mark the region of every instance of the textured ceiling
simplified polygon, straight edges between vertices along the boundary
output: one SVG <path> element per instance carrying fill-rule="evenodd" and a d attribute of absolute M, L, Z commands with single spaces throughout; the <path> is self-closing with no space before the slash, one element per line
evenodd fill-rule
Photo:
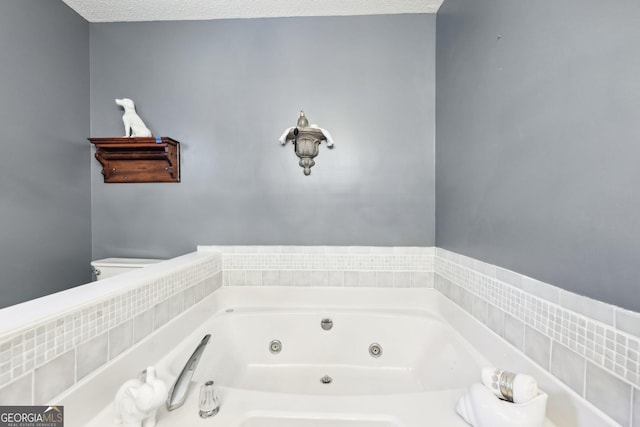
<path fill-rule="evenodd" d="M 443 0 L 62 0 L 90 22 L 147 21 L 170 20 L 190 20 L 273 17 L 389 14 L 412 13 L 436 13 Z"/>

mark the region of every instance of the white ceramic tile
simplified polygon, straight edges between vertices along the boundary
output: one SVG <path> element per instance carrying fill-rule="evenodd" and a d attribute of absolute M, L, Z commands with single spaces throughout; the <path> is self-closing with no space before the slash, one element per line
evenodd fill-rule
<path fill-rule="evenodd" d="M 429 273 L 425 272 L 412 272 L 411 275 L 411 287 L 414 288 L 423 288 L 428 287 L 429 283 L 429 281 L 428 277 Z"/>
<path fill-rule="evenodd" d="M 498 267 L 496 269 L 496 279 L 518 288 L 521 288 L 522 284 L 522 275 L 521 275 L 510 270 Z"/>
<path fill-rule="evenodd" d="M 271 254 L 275 254 L 283 252 L 282 251 L 282 247 L 280 246 L 260 246 L 258 247 L 257 248 L 257 253 Z"/>
<path fill-rule="evenodd" d="M 152 308 L 141 313 L 134 318 L 134 342 L 138 342 L 146 337 L 153 332 L 154 328 L 154 311 Z M 193 297 L 195 300 L 195 291 L 196 290 L 192 289 Z"/>
<path fill-rule="evenodd" d="M 170 318 L 169 311 L 169 301 L 163 301 L 155 306 L 153 309 L 154 311 L 154 329 L 157 329 L 162 326 L 168 322 Z M 204 284 L 203 286 L 203 297 L 204 295 Z"/>
<path fill-rule="evenodd" d="M 477 318 L 481 323 L 487 324 L 488 322 L 489 311 L 488 303 L 484 300 L 482 298 L 476 297 L 473 303 L 473 316 Z"/>
<path fill-rule="evenodd" d="M 474 295 L 466 289 L 462 288 L 461 291 L 461 300 L 460 304 L 462 308 L 466 311 L 471 314 L 473 313 Z"/>
<path fill-rule="evenodd" d="M 635 385 L 639 385 L 640 377 L 634 370 L 636 361 L 629 362 L 629 349 L 640 346 L 637 338 L 618 331 L 611 327 L 564 307 L 559 306 L 540 296 L 546 296 L 556 301 L 556 288 L 521 276 L 520 285 L 529 292 L 490 278 L 480 272 L 452 262 L 448 259 L 459 259 L 448 253 L 447 258 L 435 257 L 436 277 L 445 277 L 453 282 L 438 280 L 438 289 L 468 311 L 469 305 L 465 292 L 469 292 L 486 300 L 493 307 L 492 312 L 494 316 L 498 316 L 495 310 L 504 311 L 505 319 L 503 334 L 520 349 L 519 333 L 514 327 L 516 320 L 554 341 L 561 343 L 573 351 Z M 511 282 L 518 281 L 510 276 L 515 273 L 503 270 L 500 277 Z M 610 306 L 595 302 L 596 311 L 602 309 L 608 310 Z M 495 330 L 498 326 L 492 324 L 491 328 Z M 539 283 L 540 289 L 535 288 Z"/>
<path fill-rule="evenodd" d="M 83 306 L 57 318 L 44 322 L 37 322 L 21 333 L 8 339 L 4 338 L 0 341 L 0 387 L 25 373 L 38 371 L 37 380 L 44 382 L 42 374 L 54 359 L 58 363 L 61 357 L 105 333 L 115 326 L 125 323 L 132 324 L 135 317 L 139 329 L 143 317 L 136 317 L 143 313 L 152 313 L 159 312 L 160 323 L 167 321 L 171 314 L 175 315 L 183 310 L 185 298 L 189 295 L 188 289 L 194 289 L 193 299 L 200 299 L 205 293 L 205 283 L 210 290 L 221 284 L 222 278 L 220 272 L 221 256 L 216 254 L 209 256 L 199 256 L 182 264 L 177 263 L 160 274 L 141 280 L 138 287 L 131 289 L 131 283 L 119 293 L 106 299 L 95 302 L 95 299 Z M 45 383 L 44 395 L 48 389 L 57 389 L 58 385 L 69 383 L 62 381 L 57 383 Z M 86 367 L 80 366 L 82 375 L 86 374 Z"/>
<path fill-rule="evenodd" d="M 500 336 L 504 336 L 504 324 L 505 312 L 492 305 L 488 303 L 488 313 L 487 326 Z"/>
<path fill-rule="evenodd" d="M 525 354 L 546 370 L 549 370 L 550 357 L 551 351 L 551 342 L 550 338 L 542 334 L 528 325 L 525 325 L 524 352 Z"/>
<path fill-rule="evenodd" d="M 341 271 L 328 271 L 328 286 L 335 286 L 340 287 L 344 286 L 345 280 L 345 272 Z"/>
<path fill-rule="evenodd" d="M 462 255 L 458 254 L 458 256 L 457 263 L 463 266 L 468 268 L 473 269 L 475 265 L 475 260 L 472 258 Z"/>
<path fill-rule="evenodd" d="M 371 271 L 376 270 L 399 271 L 404 270 L 433 271 L 433 248 L 423 248 L 419 251 L 414 251 L 410 254 L 400 255 L 395 248 L 371 247 L 340 248 L 336 247 L 296 247 L 284 250 L 292 253 L 273 254 L 238 252 L 229 252 L 222 255 L 223 270 L 234 271 L 242 271 L 260 269 L 298 270 L 331 270 Z M 337 255 L 336 252 L 343 252 Z"/>
<path fill-rule="evenodd" d="M 311 282 L 310 275 L 310 271 L 295 271 L 294 274 L 294 285 L 297 286 L 302 286 L 306 287 L 310 286 Z"/>
<path fill-rule="evenodd" d="M 569 292 L 563 290 L 560 294 L 560 305 L 568 309 L 609 325 L 614 325 L 614 306 L 595 300 Z"/>
<path fill-rule="evenodd" d="M 555 342 L 552 345 L 551 366 L 549 371 L 580 395 L 584 397 L 586 359 L 581 356 L 567 347 Z"/>
<path fill-rule="evenodd" d="M 451 299 L 457 304 L 461 306 L 463 305 L 463 288 L 452 282 L 450 282 L 449 285 L 449 298 Z"/>
<path fill-rule="evenodd" d="M 412 273 L 404 271 L 406 272 L 394 272 L 393 275 L 393 286 L 396 288 L 409 288 L 411 285 L 411 274 Z"/>
<path fill-rule="evenodd" d="M 358 272 L 350 271 L 345 271 L 344 274 L 344 286 L 347 287 L 355 287 L 359 286 L 360 280 L 360 275 Z"/>
<path fill-rule="evenodd" d="M 586 399 L 596 404 L 596 406 L 616 421 L 623 426 L 630 426 L 631 422 L 630 416 L 631 410 L 632 387 L 616 377 L 591 363 L 587 363 L 586 376 L 585 395 Z"/>
<path fill-rule="evenodd" d="M 392 254 L 393 252 L 393 247 L 371 247 L 370 249 L 370 253 L 376 255 L 385 255 Z"/>
<path fill-rule="evenodd" d="M 230 286 L 229 275 L 230 272 L 228 271 L 223 271 L 222 275 L 223 281 L 223 286 Z"/>
<path fill-rule="evenodd" d="M 262 281 L 262 271 L 260 270 L 254 270 L 250 271 L 246 271 L 245 276 L 245 284 L 249 286 L 260 286 L 263 284 Z"/>
<path fill-rule="evenodd" d="M 361 246 L 353 246 L 348 248 L 348 253 L 351 254 L 355 254 L 359 255 L 364 254 L 370 254 L 371 252 L 371 247 Z"/>
<path fill-rule="evenodd" d="M 194 290 L 195 296 L 196 301 L 199 301 L 205 297 L 206 293 L 205 294 L 205 289 L 204 282 L 200 282 L 194 286 Z M 154 323 L 154 329 L 158 327 Z"/>
<path fill-rule="evenodd" d="M 310 274 L 310 286 L 317 287 L 323 287 L 328 286 L 328 272 L 326 271 L 311 271 Z"/>
<path fill-rule="evenodd" d="M 435 256 L 435 247 L 431 246 L 432 247 L 417 247 L 418 254 L 421 255 L 425 255 L 431 257 Z"/>
<path fill-rule="evenodd" d="M 427 288 L 432 288 L 434 287 L 435 277 L 434 273 L 432 272 L 427 272 Z"/>
<path fill-rule="evenodd" d="M 619 308 L 615 308 L 615 324 L 616 328 L 633 335 L 640 338 L 640 313 L 638 313 L 626 310 Z"/>
<path fill-rule="evenodd" d="M 229 271 L 228 274 L 229 286 L 244 286 L 246 282 L 245 281 L 245 271 Z"/>
<path fill-rule="evenodd" d="M 279 285 L 282 286 L 293 286 L 294 284 L 294 272 L 292 271 L 286 271 L 282 270 L 280 271 L 279 272 Z"/>
<path fill-rule="evenodd" d="M 640 427 L 640 388 L 634 388 L 633 391 L 633 422 L 632 426 L 635 427 Z"/>
<path fill-rule="evenodd" d="M 77 347 L 77 365 L 76 370 L 77 380 L 80 380 L 93 371 L 107 362 L 108 350 L 108 333 L 104 333 Z"/>
<path fill-rule="evenodd" d="M 262 284 L 265 286 L 276 286 L 280 284 L 279 281 L 279 271 L 263 270 L 262 273 Z"/>
<path fill-rule="evenodd" d="M 454 252 L 443 248 L 437 247 L 436 248 L 436 256 L 446 260 L 448 260 L 452 262 L 457 262 L 458 256 L 459 255 Z"/>
<path fill-rule="evenodd" d="M 376 285 L 376 281 L 377 273 L 374 271 L 364 271 L 360 272 L 360 277 L 359 286 L 362 287 L 375 287 Z"/>
<path fill-rule="evenodd" d="M 0 406 L 15 405 L 19 406 L 32 404 L 32 372 L 29 373 L 18 378 L 12 382 L 0 388 Z"/>
<path fill-rule="evenodd" d="M 379 287 L 393 287 L 394 283 L 394 274 L 393 272 L 385 271 L 381 271 L 376 273 L 376 286 Z"/>
<path fill-rule="evenodd" d="M 525 276 L 522 276 L 522 290 L 531 294 L 535 295 L 548 301 L 557 304 L 560 302 L 560 289 L 556 287 Z"/>
<path fill-rule="evenodd" d="M 184 304 L 185 310 L 189 308 L 194 305 L 196 301 L 195 298 L 195 287 L 192 286 L 184 291 L 183 290 L 183 294 Z"/>
<path fill-rule="evenodd" d="M 348 250 L 349 248 L 345 246 L 327 246 L 329 247 L 325 247 L 325 253 L 335 255 L 339 254 L 340 255 L 344 255 L 348 254 Z"/>
<path fill-rule="evenodd" d="M 235 246 L 234 249 L 234 253 L 243 254 L 248 253 L 252 254 L 253 253 L 257 253 L 258 251 L 258 247 L 256 246 Z"/>
<path fill-rule="evenodd" d="M 132 346 L 133 342 L 133 321 L 131 320 L 113 328 L 108 334 L 109 344 L 109 361 Z"/>
<path fill-rule="evenodd" d="M 473 268 L 480 273 L 490 277 L 491 278 L 495 278 L 496 276 L 496 266 L 489 264 L 479 260 L 475 260 L 474 266 Z"/>
<path fill-rule="evenodd" d="M 440 247 L 435 247 L 435 256 L 443 259 L 447 259 L 447 258 L 449 251 Z"/>
<path fill-rule="evenodd" d="M 35 405 L 41 405 L 45 404 L 71 386 L 75 383 L 75 350 L 71 350 L 61 355 L 42 366 L 35 369 L 34 385 Z"/>
<path fill-rule="evenodd" d="M 169 315 L 171 320 L 177 316 L 183 311 L 184 307 L 184 297 L 183 293 L 179 293 L 168 298 L 169 306 Z M 205 281 L 205 289 L 207 288 L 207 284 Z"/>
<path fill-rule="evenodd" d="M 419 248 L 417 247 L 394 247 L 393 249 L 393 253 L 397 255 L 414 255 L 418 254 Z"/>
<path fill-rule="evenodd" d="M 524 329 L 525 325 L 519 320 L 510 315 L 505 314 L 504 323 L 504 338 L 518 349 L 523 351 L 524 345 Z"/>

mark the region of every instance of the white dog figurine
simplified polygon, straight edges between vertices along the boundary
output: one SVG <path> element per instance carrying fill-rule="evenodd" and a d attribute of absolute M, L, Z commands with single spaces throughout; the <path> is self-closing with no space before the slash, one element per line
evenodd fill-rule
<path fill-rule="evenodd" d="M 152 135 L 151 131 L 146 126 L 136 112 L 134 102 L 130 99 L 125 98 L 121 99 L 116 99 L 115 102 L 124 108 L 123 122 L 125 129 L 125 137 L 151 137 Z"/>

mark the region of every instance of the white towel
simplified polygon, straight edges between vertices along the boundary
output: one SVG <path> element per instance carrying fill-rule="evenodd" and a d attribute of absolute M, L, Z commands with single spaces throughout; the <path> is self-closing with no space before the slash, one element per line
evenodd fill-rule
<path fill-rule="evenodd" d="M 529 401 L 538 395 L 538 389 L 536 380 L 531 376 L 524 374 L 518 374 L 495 368 L 488 367 L 482 369 L 482 383 L 488 388 L 497 396 L 502 399 L 517 403 L 524 403 Z"/>
<path fill-rule="evenodd" d="M 326 140 L 327 145 L 328 147 L 332 147 L 334 143 L 333 139 L 328 131 L 314 124 L 310 126 L 310 127 L 318 129 L 322 132 Z M 295 127 L 291 127 L 286 129 L 278 140 L 283 145 L 285 145 L 287 141 L 287 136 L 294 128 Z"/>

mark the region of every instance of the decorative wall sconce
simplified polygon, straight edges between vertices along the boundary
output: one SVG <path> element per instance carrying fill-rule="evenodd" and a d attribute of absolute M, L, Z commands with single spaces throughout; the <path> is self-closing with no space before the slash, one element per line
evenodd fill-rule
<path fill-rule="evenodd" d="M 322 141 L 326 141 L 327 147 L 333 147 L 333 141 L 330 134 L 325 130 L 315 125 L 309 125 L 308 121 L 303 111 L 301 111 L 297 122 L 297 126 L 286 129 L 279 139 L 280 143 L 284 145 L 289 141 L 293 142 L 295 153 L 300 159 L 299 164 L 304 170 L 304 173 L 307 177 L 311 172 L 311 167 L 315 165 L 314 158 L 319 154 L 319 146 Z"/>

